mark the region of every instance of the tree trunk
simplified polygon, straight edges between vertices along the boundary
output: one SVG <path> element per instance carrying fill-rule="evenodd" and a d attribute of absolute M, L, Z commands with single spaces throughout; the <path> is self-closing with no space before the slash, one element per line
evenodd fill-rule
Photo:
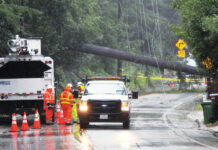
<path fill-rule="evenodd" d="M 172 70 L 175 70 L 188 73 L 191 74 L 201 75 L 201 73 L 196 69 L 198 68 L 187 65 L 183 65 L 179 63 L 166 61 L 164 60 L 159 59 L 146 56 L 138 55 L 139 54 L 134 54 L 127 52 L 126 52 L 119 50 L 106 47 L 93 45 L 91 44 L 86 44 L 81 47 L 80 52 L 88 53 L 108 57 L 124 60 L 140 64 L 149 65 L 155 67 L 157 67 L 161 69 L 164 68 Z"/>

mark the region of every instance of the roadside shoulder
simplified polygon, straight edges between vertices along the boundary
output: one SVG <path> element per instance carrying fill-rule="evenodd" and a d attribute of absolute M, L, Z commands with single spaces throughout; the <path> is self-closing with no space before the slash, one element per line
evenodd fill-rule
<path fill-rule="evenodd" d="M 206 126 L 203 121 L 204 120 L 203 115 L 203 111 L 201 110 L 194 110 L 196 111 L 191 111 L 187 116 L 188 119 L 197 123 L 200 130 L 207 130 L 212 132 L 216 134 L 214 135 L 218 134 L 218 126 L 214 126 L 210 127 Z"/>

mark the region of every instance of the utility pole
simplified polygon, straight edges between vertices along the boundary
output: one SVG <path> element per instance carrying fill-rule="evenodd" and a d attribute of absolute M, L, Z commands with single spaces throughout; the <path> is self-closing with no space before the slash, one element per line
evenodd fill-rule
<path fill-rule="evenodd" d="M 118 3 L 118 21 L 119 23 L 122 19 L 122 8 L 123 0 L 119 0 L 117 1 Z M 117 61 L 117 74 L 118 76 L 122 76 L 122 62 L 119 58 Z M 118 38 L 117 38 L 119 42 L 120 40 L 120 35 L 121 37 L 120 32 L 118 32 Z"/>

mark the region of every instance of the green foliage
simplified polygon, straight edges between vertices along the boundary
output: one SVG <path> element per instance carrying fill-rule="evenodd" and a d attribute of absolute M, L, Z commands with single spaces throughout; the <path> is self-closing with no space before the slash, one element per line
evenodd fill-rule
<path fill-rule="evenodd" d="M 173 30 L 176 31 L 177 35 L 179 38 L 183 38 L 188 44 L 191 48 L 191 53 L 193 54 L 197 61 L 200 66 L 202 66 L 201 64 L 207 57 L 211 58 L 213 65 L 213 69 L 210 71 L 213 72 L 218 68 L 218 59 L 217 61 L 218 53 L 217 39 L 218 37 L 217 30 L 218 30 L 217 26 L 218 2 L 215 0 L 184 0 L 186 1 L 178 0 L 173 0 L 171 5 L 175 8 L 180 10 L 183 23 L 182 26 L 178 27 L 173 27 Z"/>
<path fill-rule="evenodd" d="M 115 48 L 134 53 L 155 57 L 162 57 L 163 59 L 176 60 L 176 54 L 175 43 L 177 39 L 167 26 L 171 23 L 176 25 L 180 23 L 178 13 L 168 7 L 170 0 L 160 1 L 156 1 L 150 0 L 146 1 L 140 0 L 123 0 L 122 6 L 122 14 L 118 15 L 118 9 L 117 0 L 34 0 L 0 0 L 0 56 L 7 55 L 7 47 L 6 43 L 8 39 L 14 38 L 14 34 L 18 34 L 22 37 L 43 37 L 42 42 L 42 53 L 47 56 L 51 56 L 55 60 L 56 76 L 59 76 L 60 82 L 58 90 L 63 89 L 66 83 L 80 80 L 87 75 L 94 75 L 98 74 L 109 75 L 116 75 L 117 69 L 117 60 L 109 58 L 79 53 L 82 44 L 88 43 Z M 148 76 L 160 74 L 160 70 L 131 63 L 123 62 L 123 73 L 134 74 L 132 86 L 143 90 L 143 86 L 152 86 L 153 82 L 148 79 L 146 80 L 136 79 L 139 72 L 144 73 Z M 206 26 L 212 19 L 215 23 L 217 19 L 209 18 L 205 18 L 204 23 L 204 30 L 212 33 L 216 29 L 215 26 Z"/>

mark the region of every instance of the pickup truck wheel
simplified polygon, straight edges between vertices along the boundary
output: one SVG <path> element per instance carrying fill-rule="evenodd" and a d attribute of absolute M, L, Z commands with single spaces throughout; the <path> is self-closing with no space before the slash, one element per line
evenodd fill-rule
<path fill-rule="evenodd" d="M 125 129 L 129 129 L 130 125 L 130 120 L 129 119 L 123 122 L 123 128 Z"/>

